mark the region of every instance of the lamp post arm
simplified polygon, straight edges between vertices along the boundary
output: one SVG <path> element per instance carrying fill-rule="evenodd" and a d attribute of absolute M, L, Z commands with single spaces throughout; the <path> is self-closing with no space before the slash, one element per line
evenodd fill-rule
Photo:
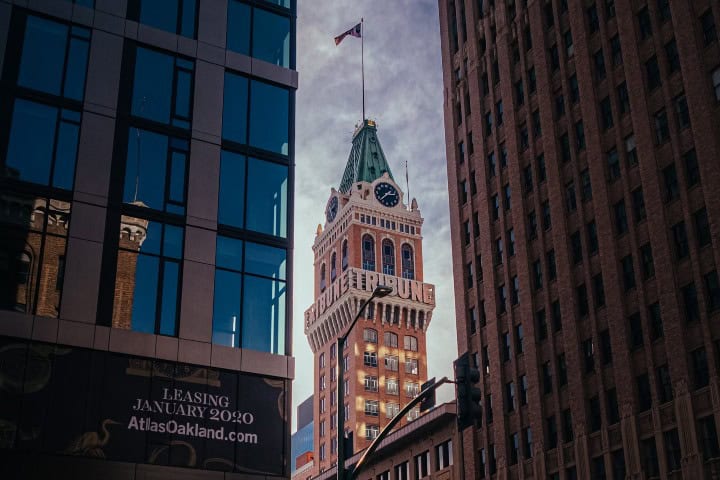
<path fill-rule="evenodd" d="M 344 377 L 345 371 L 344 356 L 343 352 L 347 337 L 370 302 L 377 296 L 377 289 L 372 295 L 361 304 L 355 316 L 347 328 L 346 333 L 336 339 L 337 363 L 337 386 L 336 390 L 337 394 L 336 406 L 337 428 L 336 432 L 337 438 L 337 480 L 344 480 L 346 475 L 344 466 L 345 454 L 345 434 L 344 427 L 345 423 L 344 398 L 345 394 L 344 389 Z"/>
<path fill-rule="evenodd" d="M 393 418 L 383 429 L 366 450 L 355 466 L 347 473 L 347 480 L 353 480 L 364 465 L 369 457 L 376 451 L 380 444 L 389 434 L 392 430 L 409 411 L 415 406 L 422 401 L 425 396 L 432 392 L 440 386 L 446 383 L 455 383 L 446 377 L 442 377 L 439 381 L 423 390 L 402 409 Z M 341 466 L 338 463 L 338 468 Z"/>

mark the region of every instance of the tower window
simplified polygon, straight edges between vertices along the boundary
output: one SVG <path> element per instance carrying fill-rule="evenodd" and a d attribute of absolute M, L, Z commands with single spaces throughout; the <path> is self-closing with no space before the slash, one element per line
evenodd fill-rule
<path fill-rule="evenodd" d="M 403 244 L 401 248 L 402 264 L 402 277 L 408 279 L 414 279 L 414 264 L 413 251 L 412 247 L 408 244 Z"/>
<path fill-rule="evenodd" d="M 375 244 L 374 240 L 372 236 L 368 234 L 363 236 L 362 243 L 362 255 L 363 269 L 371 271 L 375 271 Z"/>
<path fill-rule="evenodd" d="M 384 239 L 382 243 L 383 273 L 387 275 L 395 275 L 395 259 L 394 246 L 392 242 L 388 239 Z"/>

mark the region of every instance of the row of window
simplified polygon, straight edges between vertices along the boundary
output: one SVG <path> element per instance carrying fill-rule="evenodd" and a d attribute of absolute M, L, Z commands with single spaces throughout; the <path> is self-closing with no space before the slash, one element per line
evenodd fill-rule
<path fill-rule="evenodd" d="M 365 328 L 363 332 L 363 338 L 365 342 L 378 344 L 378 335 L 377 330 L 370 328 Z M 398 348 L 398 335 L 392 332 L 384 332 L 384 345 L 389 347 Z M 404 335 L 404 350 L 417 351 L 418 349 L 418 342 L 416 337 L 408 335 Z"/>
<path fill-rule="evenodd" d="M 229 0 L 227 8 L 227 34 L 226 41 L 227 49 L 287 68 L 294 68 L 291 64 L 291 19 L 289 9 L 291 0 L 266 0 L 262 3 L 282 8 L 264 8 L 237 0 Z M 162 2 L 151 0 L 129 0 L 127 15 L 128 19 L 189 38 L 197 38 L 198 12 L 199 0 L 173 0 Z"/>
<path fill-rule="evenodd" d="M 114 327 L 176 336 L 180 309 L 190 146 L 188 136 L 192 120 L 194 61 L 136 44 L 128 44 L 122 69 L 131 81 L 122 87 L 115 163 L 121 164 L 113 203 L 121 203 L 120 213 L 111 212 L 108 222 L 111 241 L 118 241 L 117 250 L 108 250 L 114 272 L 104 298 L 111 308 L 103 310 Z M 247 230 L 282 239 L 287 236 L 288 161 L 272 154 L 288 155 L 290 90 L 226 72 L 223 117 L 223 149 L 221 159 L 218 218 L 221 232 L 218 236 L 213 307 L 213 342 L 275 353 L 285 353 L 286 250 L 281 240 L 276 246 L 240 240 L 232 229 Z M 2 158 L 6 181 L 13 185 L 23 182 L 45 185 L 56 190 L 58 199 L 68 198 L 73 185 L 91 30 L 18 12 L 11 23 L 13 34 L 23 39 L 23 47 L 9 53 L 4 80 L 17 85 L 12 91 L 15 98 L 3 103 L 2 117 L 9 124 L 6 150 Z M 48 229 L 37 247 L 27 248 L 20 242 L 2 247 L 0 255 L 8 258 L 4 307 L 57 317 L 64 269 L 64 242 L 53 240 L 60 232 Z M 46 212 L 60 210 L 67 223 L 71 203 L 50 199 L 51 208 L 39 206 L 43 200 L 20 197 L 7 200 L 19 209 L 2 222 L 18 225 L 47 217 Z M 26 272 L 51 260 L 46 246 L 52 237 L 53 266 L 43 275 L 56 277 L 54 297 L 38 291 L 38 276 L 26 280 Z M 253 157 L 237 152 L 257 148 Z M 57 221 L 61 213 L 52 213 L 49 222 Z M 33 283 L 31 290 L 20 286 Z"/>
<path fill-rule="evenodd" d="M 382 239 L 382 272 L 387 275 L 396 275 L 395 247 L 391 239 Z M 375 271 L 375 240 L 371 235 L 367 234 L 362 237 L 362 265 L 365 270 Z M 401 247 L 401 260 L 402 278 L 410 279 L 414 279 L 414 251 L 412 246 L 407 243 L 403 243 Z M 341 247 L 341 265 L 342 271 L 345 271 L 349 265 L 348 256 L 348 245 L 347 240 L 343 240 Z M 329 263 L 330 267 L 330 283 L 334 282 L 337 277 L 337 259 L 336 252 L 332 252 Z M 327 279 L 326 264 L 322 263 L 320 267 L 320 290 L 324 291 L 328 284 Z"/>

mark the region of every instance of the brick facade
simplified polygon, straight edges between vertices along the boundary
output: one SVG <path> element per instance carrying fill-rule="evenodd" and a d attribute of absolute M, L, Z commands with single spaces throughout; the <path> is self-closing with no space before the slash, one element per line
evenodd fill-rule
<path fill-rule="evenodd" d="M 720 307 L 716 265 L 720 259 L 720 203 L 717 192 L 720 185 L 720 49 L 714 24 L 720 23 L 720 5 L 711 1 L 644 2 L 582 1 L 477 2 L 439 0 L 446 136 L 459 351 L 474 354 L 483 375 L 484 420 L 473 435 L 464 434 L 466 470 L 474 478 L 497 474 L 497 478 L 707 478 L 718 451 L 718 362 L 720 332 L 715 325 Z M 523 379 L 527 382 L 527 405 L 520 402 Z M 518 303 L 513 305 L 513 285 L 518 287 Z M 492 401 L 492 422 L 488 423 L 489 397 Z M 513 434 L 517 434 L 519 450 L 515 455 Z M 513 409 L 507 392 L 515 390 Z"/>

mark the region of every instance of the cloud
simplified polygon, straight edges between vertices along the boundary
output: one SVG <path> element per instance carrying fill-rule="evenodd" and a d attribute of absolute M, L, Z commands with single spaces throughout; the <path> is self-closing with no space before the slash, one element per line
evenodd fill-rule
<path fill-rule="evenodd" d="M 312 245 L 318 223 L 324 222 L 324 209 L 332 187 L 338 188 L 350 150 L 352 134 L 362 115 L 360 39 L 348 37 L 336 48 L 332 38 L 353 26 L 364 16 L 364 55 L 367 116 L 378 122 L 378 136 L 396 180 L 405 191 L 405 161 L 409 164 L 410 194 L 416 198 L 425 221 L 423 231 L 424 268 L 425 280 L 437 286 L 437 304 L 429 330 L 428 363 L 430 376 L 452 376 L 452 361 L 457 357 L 444 132 L 442 70 L 437 5 L 436 0 L 368 0 L 361 2 L 334 0 L 307 0 L 298 2 L 297 37 L 297 64 L 299 83 L 296 99 L 295 251 L 294 256 L 293 354 L 296 360 L 296 377 L 293 388 L 293 408 L 313 392 L 313 357 L 303 331 L 303 312 L 313 301 Z M 438 401 L 446 401 L 454 397 L 453 389 L 446 387 L 439 392 Z"/>

